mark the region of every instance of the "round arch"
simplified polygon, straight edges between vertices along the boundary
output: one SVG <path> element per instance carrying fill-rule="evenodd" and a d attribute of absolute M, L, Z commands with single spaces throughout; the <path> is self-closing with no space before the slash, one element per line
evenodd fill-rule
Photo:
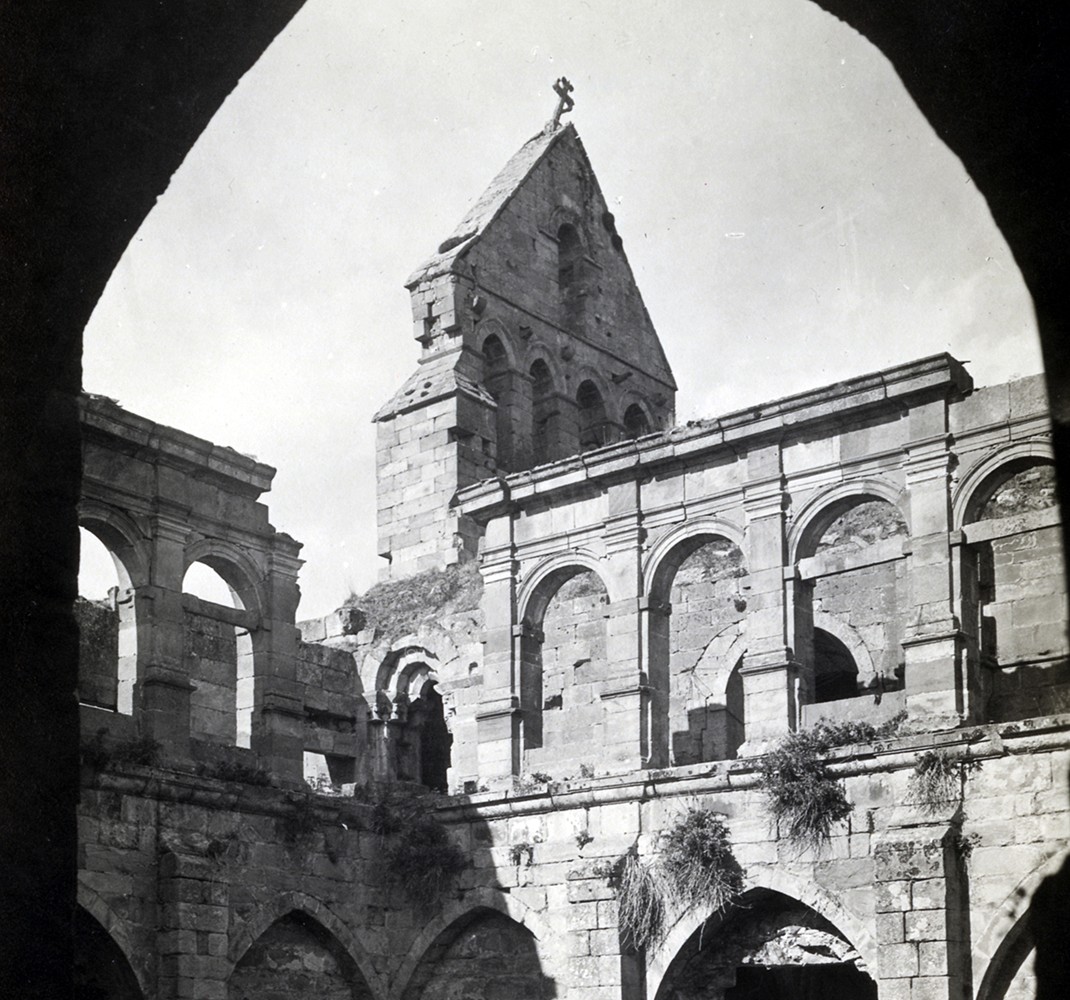
<path fill-rule="evenodd" d="M 823 611 L 814 611 L 813 616 L 813 625 L 815 629 L 821 629 L 841 641 L 853 658 L 860 677 L 873 676 L 876 672 L 870 652 L 856 628 Z"/>
<path fill-rule="evenodd" d="M 877 946 L 873 935 L 861 920 L 842 906 L 836 898 L 816 885 L 784 871 L 764 867 L 760 869 L 749 869 L 747 875 L 747 890 L 768 889 L 803 904 L 831 923 L 858 952 L 869 969 L 877 970 Z M 714 915 L 707 910 L 691 908 L 682 913 L 647 958 L 646 981 L 648 997 L 656 997 L 671 963 L 692 935 Z"/>
<path fill-rule="evenodd" d="M 147 549 L 149 542 L 129 515 L 105 503 L 91 499 L 82 499 L 78 506 L 78 524 L 97 537 L 113 556 L 122 586 L 128 589 L 146 586 L 149 582 L 149 566 L 150 558 Z"/>
<path fill-rule="evenodd" d="M 324 904 L 302 892 L 291 891 L 280 894 L 256 912 L 238 933 L 231 938 L 227 952 L 228 978 L 248 950 L 276 921 L 295 911 L 308 916 L 331 934 L 360 973 L 373 995 L 384 996 L 383 984 L 375 970 L 371 957 L 359 939 L 340 918 Z"/>
<path fill-rule="evenodd" d="M 260 614 L 266 605 L 263 581 L 264 574 L 254 558 L 246 551 L 233 543 L 213 538 L 200 538 L 188 545 L 184 553 L 183 579 L 190 566 L 197 562 L 202 562 L 218 573 L 231 590 L 242 609 Z"/>
<path fill-rule="evenodd" d="M 111 938 L 126 960 L 135 977 L 145 998 L 153 995 L 153 985 L 148 970 L 139 963 L 134 963 L 130 956 L 139 954 L 139 950 L 131 940 L 124 923 L 98 893 L 79 879 L 77 889 L 77 904 L 97 922 Z"/>
<path fill-rule="evenodd" d="M 485 347 L 488 340 L 492 337 L 496 337 L 502 348 L 505 358 L 505 367 L 509 369 L 516 369 L 517 358 L 511 335 L 503 322 L 495 316 L 481 321 L 476 329 L 476 342 L 481 356 L 485 356 Z"/>
<path fill-rule="evenodd" d="M 563 391 L 563 376 L 558 362 L 543 343 L 532 343 L 529 348 L 524 358 L 524 373 L 531 378 L 531 370 L 536 363 L 541 362 L 545 365 L 550 374 L 552 389 L 555 393 Z"/>
<path fill-rule="evenodd" d="M 686 522 L 670 529 L 653 543 L 643 561 L 643 595 L 651 599 L 666 600 L 676 570 L 686 557 L 707 542 L 719 538 L 728 540 L 743 551 L 744 531 L 737 525 L 724 519 L 713 517 Z"/>
<path fill-rule="evenodd" d="M 732 623 L 711 639 L 702 653 L 696 666 L 701 668 L 707 661 L 716 664 L 727 665 L 728 669 L 712 671 L 714 682 L 710 690 L 713 697 L 724 698 L 727 693 L 727 687 L 732 673 L 746 652 L 747 641 L 744 621 Z"/>
<path fill-rule="evenodd" d="M 802 558 L 810 555 L 820 536 L 837 517 L 852 507 L 868 501 L 884 501 L 896 507 L 910 531 L 910 514 L 906 500 L 906 491 L 892 482 L 875 477 L 839 483 L 821 492 L 803 505 L 793 520 L 788 532 L 788 563 L 792 566 Z"/>
<path fill-rule="evenodd" d="M 604 586 L 611 601 L 619 599 L 603 571 L 603 564 L 592 554 L 582 550 L 575 550 L 551 557 L 535 567 L 521 583 L 518 593 L 517 604 L 518 621 L 536 624 L 541 622 L 547 606 L 556 591 L 573 576 L 585 571 L 590 571 L 596 574 Z"/>
<path fill-rule="evenodd" d="M 1013 472 L 1018 467 L 1034 464 L 1054 464 L 1054 454 L 1050 441 L 1043 439 L 1032 439 L 1006 445 L 989 454 L 969 470 L 955 487 L 952 496 L 952 528 L 960 529 L 976 516 L 978 502 L 992 482 L 1004 472 Z"/>
<path fill-rule="evenodd" d="M 974 949 L 973 973 L 975 982 L 979 983 L 975 1000 L 1000 1000 L 1000 990 L 1006 988 L 1005 975 L 1011 962 L 1011 973 L 1015 972 L 1028 953 L 1032 944 L 1029 928 L 1029 906 L 1033 896 L 1045 878 L 1057 873 L 1064 863 L 1070 862 L 1070 850 L 1063 849 L 1050 856 L 1022 879 L 997 907 L 992 910 L 994 914 L 983 930 Z"/>
<path fill-rule="evenodd" d="M 410 947 L 393 980 L 393 987 L 386 996 L 388 1000 L 401 1000 L 423 958 L 438 939 L 449 927 L 470 915 L 489 910 L 502 914 L 528 930 L 537 943 L 544 944 L 552 939 L 548 924 L 536 911 L 512 894 L 507 894 L 482 886 L 466 894 L 462 900 L 456 900 L 446 905 L 424 928 Z M 540 953 L 541 960 L 547 958 Z"/>
<path fill-rule="evenodd" d="M 359 673 L 361 683 L 367 688 L 369 679 L 373 690 L 385 690 L 389 688 L 392 679 L 398 671 L 414 658 L 435 661 L 427 664 L 439 673 L 459 659 L 459 651 L 451 636 L 437 625 L 421 628 L 418 633 L 410 633 L 391 641 L 387 649 L 382 646 L 364 656 Z"/>
<path fill-rule="evenodd" d="M 626 437 L 633 439 L 657 432 L 657 429 L 648 404 L 633 393 L 622 398 L 619 403 L 621 416 L 621 422 L 624 428 Z"/>
<path fill-rule="evenodd" d="M 437 677 L 437 668 L 440 664 L 439 657 L 424 645 L 415 643 L 394 647 L 382 660 L 377 667 L 375 678 L 375 690 L 389 693 L 392 685 L 396 696 L 407 692 L 408 683 L 414 672 L 423 666 Z"/>
<path fill-rule="evenodd" d="M 577 212 L 563 205 L 559 205 L 554 207 L 546 221 L 546 227 L 544 231 L 553 234 L 555 241 L 561 228 L 566 225 L 571 227 L 576 233 L 585 254 L 589 252 L 590 240 L 583 224 L 583 220 Z"/>
<path fill-rule="evenodd" d="M 610 412 L 611 405 L 617 402 L 616 395 L 602 373 L 590 365 L 584 364 L 575 369 L 574 375 L 576 390 L 585 382 L 590 382 L 597 389 L 606 412 L 607 419 L 612 419 L 616 415 Z"/>

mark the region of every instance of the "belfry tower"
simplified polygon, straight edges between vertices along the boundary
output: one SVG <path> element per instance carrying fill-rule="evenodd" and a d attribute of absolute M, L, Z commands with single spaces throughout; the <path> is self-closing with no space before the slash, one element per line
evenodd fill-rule
<path fill-rule="evenodd" d="M 415 338 L 421 346 L 418 368 L 376 415 L 379 553 L 390 562 L 384 575 L 393 578 L 474 558 L 480 529 L 449 509 L 449 500 L 458 489 L 484 479 L 515 473 L 672 426 L 676 384 L 638 289 L 615 226 L 576 130 L 559 122 L 562 105 L 550 123 L 511 158 L 453 232 L 409 278 Z"/>

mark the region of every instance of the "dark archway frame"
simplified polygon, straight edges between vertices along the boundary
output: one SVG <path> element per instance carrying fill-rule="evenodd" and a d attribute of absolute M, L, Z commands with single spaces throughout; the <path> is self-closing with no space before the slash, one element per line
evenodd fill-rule
<path fill-rule="evenodd" d="M 71 993 L 71 916 L 74 908 L 77 780 L 77 635 L 73 617 L 78 553 L 76 507 L 80 485 L 78 394 L 82 331 L 117 260 L 186 154 L 231 89 L 301 6 L 304 0 L 236 0 L 232 3 L 145 4 L 135 0 L 78 9 L 52 4 L 30 4 L 6 12 L 0 39 L 0 79 L 6 104 L 0 215 L 7 241 L 0 262 L 0 660 L 6 667 L 0 734 L 18 734 L 0 741 L 0 839 L 5 887 L 0 917 L 9 931 L 0 972 L 0 994 L 60 998 Z M 1066 30 L 1060 7 L 1046 0 L 1024 7 L 1006 0 L 875 4 L 862 0 L 820 0 L 820 6 L 858 30 L 883 51 L 939 136 L 961 158 L 1011 248 L 1034 300 L 1047 375 L 1061 498 L 1070 497 L 1070 311 L 1065 282 L 1070 189 L 1066 182 L 1067 106 Z"/>

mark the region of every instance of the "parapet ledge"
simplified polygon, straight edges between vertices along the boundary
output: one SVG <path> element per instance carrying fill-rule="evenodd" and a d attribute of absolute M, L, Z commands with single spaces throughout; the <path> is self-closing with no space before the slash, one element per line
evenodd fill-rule
<path fill-rule="evenodd" d="M 536 495 L 575 489 L 587 481 L 619 476 L 623 471 L 672 463 L 727 447 L 738 449 L 754 441 L 833 419 L 842 420 L 846 414 L 886 407 L 891 410 L 921 399 L 962 396 L 973 390 L 972 380 L 961 362 L 943 353 L 702 421 L 610 445 L 503 478 L 486 480 L 458 491 L 452 503 L 467 516 L 491 516 L 505 501 L 520 502 Z"/>
<path fill-rule="evenodd" d="M 97 440 L 110 449 L 148 461 L 169 465 L 200 479 L 212 480 L 229 491 L 254 498 L 269 490 L 276 471 L 273 467 L 226 446 L 221 446 L 174 428 L 159 424 L 126 410 L 107 397 L 83 393 L 80 399 L 81 424 L 86 440 Z"/>

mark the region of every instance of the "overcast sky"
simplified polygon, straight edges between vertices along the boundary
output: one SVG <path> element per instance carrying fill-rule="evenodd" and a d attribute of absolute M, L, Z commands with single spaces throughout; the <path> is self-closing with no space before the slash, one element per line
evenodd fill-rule
<path fill-rule="evenodd" d="M 376 580 L 373 414 L 417 364 L 404 279 L 446 237 L 500 167 L 551 116 L 556 100 L 550 85 L 562 73 L 574 83 L 574 121 L 611 208 L 641 291 L 678 380 L 677 420 L 711 416 L 946 349 L 966 362 L 979 385 L 1041 371 L 1032 305 L 1009 251 L 961 163 L 938 140 L 883 57 L 869 42 L 806 0 L 589 0 L 481 3 L 456 0 L 310 0 L 225 102 L 141 228 L 115 272 L 85 332 L 84 385 L 147 417 L 251 454 L 279 469 L 267 501 L 273 524 L 305 543 L 300 618 L 324 614 Z"/>

